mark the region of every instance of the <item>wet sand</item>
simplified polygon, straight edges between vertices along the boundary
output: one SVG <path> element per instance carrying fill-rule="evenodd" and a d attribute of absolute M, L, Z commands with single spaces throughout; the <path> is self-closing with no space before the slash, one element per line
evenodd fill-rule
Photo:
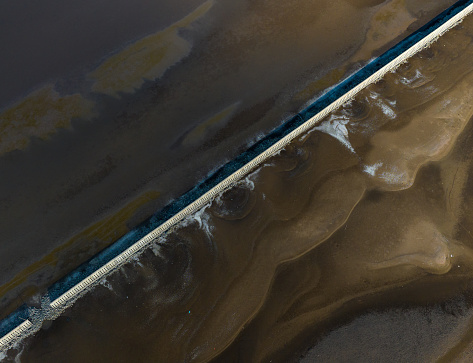
<path fill-rule="evenodd" d="M 436 15 L 454 1 L 321 1 L 313 3 L 296 1 L 272 2 L 181 2 L 157 6 L 143 2 L 130 11 L 124 4 L 93 3 L 88 9 L 98 18 L 89 18 L 84 8 L 55 6 L 53 1 L 37 9 L 23 2 L 3 11 L 1 24 L 9 29 L 0 39 L 10 51 L 3 59 L 2 78 L 6 80 L 1 95 L 0 186 L 0 303 L 2 317 L 86 260 L 191 187 L 214 169 L 237 155 L 256 139 L 281 123 L 328 87 Z M 11 21 L 17 17 L 26 17 L 25 26 L 14 33 Z M 77 33 L 82 27 L 88 30 L 82 34 Z"/>
<path fill-rule="evenodd" d="M 124 361 L 162 361 L 281 362 L 329 358 L 337 362 L 352 361 L 373 362 L 383 356 L 396 354 L 400 361 L 467 360 L 472 354 L 473 224 L 472 214 L 473 136 L 473 21 L 471 17 L 385 78 L 361 92 L 354 100 L 329 116 L 308 134 L 297 140 L 215 201 L 183 222 L 134 261 L 110 276 L 53 322 L 46 321 L 42 330 L 9 353 L 7 359 L 20 355 L 22 361 Z"/>

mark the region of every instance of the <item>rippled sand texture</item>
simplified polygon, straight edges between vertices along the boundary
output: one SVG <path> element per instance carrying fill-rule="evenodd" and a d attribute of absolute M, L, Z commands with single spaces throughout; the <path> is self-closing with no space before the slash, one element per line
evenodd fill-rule
<path fill-rule="evenodd" d="M 352 323 L 360 332 L 378 329 L 380 343 L 394 328 L 408 331 L 406 338 L 419 337 L 423 348 L 402 344 L 403 336 L 395 336 L 403 352 L 379 348 L 381 353 L 399 354 L 400 361 L 429 361 L 443 356 L 446 360 L 467 352 L 473 336 L 473 300 L 471 280 L 473 273 L 473 195 L 471 191 L 473 171 L 473 61 L 473 18 L 470 18 L 378 83 L 362 91 L 353 101 L 331 115 L 308 134 L 296 141 L 198 213 L 188 219 L 133 262 L 125 266 L 25 343 L 8 354 L 20 354 L 24 361 L 127 361 L 281 361 L 296 360 L 299 355 L 315 344 L 310 353 L 317 357 L 329 352 L 332 360 L 350 360 L 350 353 L 364 361 L 376 360 L 373 352 L 356 350 L 371 345 L 351 344 L 358 330 L 350 336 L 350 328 L 332 334 L 329 341 L 316 344 L 326 331 L 376 308 L 393 324 L 380 325 L 369 315 Z M 339 344 L 340 349 L 330 349 L 330 342 Z M 343 339 L 351 350 L 343 350 Z"/>
<path fill-rule="evenodd" d="M 111 243 L 168 203 L 188 190 L 212 171 L 245 150 L 257 138 L 273 129 L 323 91 L 451 5 L 455 0 L 394 0 L 386 1 L 360 0 L 277 0 L 220 1 L 180 0 L 152 2 L 141 0 L 132 4 L 124 0 L 95 2 L 74 0 L 67 8 L 59 0 L 48 0 L 48 4 L 24 4 L 19 0 L 14 7 L 26 8 L 13 13 L 24 17 L 27 10 L 37 14 L 23 24 L 21 32 L 0 31 L 0 45 L 7 41 L 9 52 L 0 59 L 0 78 L 10 80 L 0 91 L 0 318 Z M 11 24 L 7 3 L 0 5 L 0 25 Z M 18 94 L 25 91 L 24 98 L 11 104 L 3 101 Z M 20 46 L 30 49 L 27 57 Z M 113 2 L 113 11 L 104 12 Z M 43 14 L 49 5 L 52 14 Z M 68 23 L 78 25 L 73 32 Z M 30 83 L 43 77 L 39 85 Z"/>

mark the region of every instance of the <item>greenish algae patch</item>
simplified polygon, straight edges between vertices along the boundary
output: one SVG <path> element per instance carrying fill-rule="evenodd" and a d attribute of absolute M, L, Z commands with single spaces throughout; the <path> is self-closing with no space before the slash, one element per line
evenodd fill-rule
<path fill-rule="evenodd" d="M 193 12 L 184 18 L 165 29 L 141 39 L 137 41 L 118 53 L 105 60 L 99 67 L 89 74 L 89 78 L 96 81 L 92 87 L 93 91 L 107 94 L 118 97 L 119 92 L 127 93 L 131 93 L 140 88 L 145 80 L 154 80 L 161 77 L 167 70 L 170 67 L 188 55 L 191 49 L 191 44 L 186 40 L 179 36 L 179 30 L 189 26 L 193 22 L 207 13 L 213 4 L 213 0 L 209 0 L 200 6 Z"/>
<path fill-rule="evenodd" d="M 79 94 L 75 94 L 62 96 L 55 90 L 53 85 L 47 85 L 29 95 L 1 113 L 0 114 L 0 155 L 7 153 L 14 150 L 21 150 L 28 146 L 31 137 L 37 137 L 44 140 L 56 132 L 58 128 L 67 128 L 71 126 L 71 119 L 79 117 L 87 117 L 92 114 L 93 102 L 86 100 Z"/>
<path fill-rule="evenodd" d="M 365 42 L 359 50 L 350 61 L 356 62 L 373 57 L 372 53 L 373 49 L 380 49 L 390 41 L 403 34 L 408 28 L 412 24 L 416 21 L 415 17 L 411 15 L 406 7 L 405 0 L 393 0 L 385 6 L 380 9 L 372 18 Z"/>
<path fill-rule="evenodd" d="M 70 239 L 66 242 L 38 261 L 32 264 L 12 278 L 10 281 L 0 287 L 0 297 L 26 281 L 28 277 L 48 266 L 56 267 L 60 261 L 64 268 L 76 267 L 68 263 L 80 263 L 84 261 L 77 261 L 77 256 L 84 252 L 89 258 L 91 254 L 91 244 L 97 250 L 92 253 L 96 253 L 128 232 L 127 222 L 133 217 L 138 210 L 146 204 L 158 198 L 160 193 L 156 191 L 148 191 L 129 203 L 118 212 L 90 226 Z M 70 256 L 72 260 L 67 262 L 62 259 L 66 256 Z M 56 273 L 62 274 L 65 271 L 56 271 Z"/>
<path fill-rule="evenodd" d="M 350 63 L 356 63 L 373 57 L 373 50 L 379 50 L 388 42 L 403 34 L 407 30 L 409 26 L 415 22 L 416 18 L 411 15 L 406 7 L 405 0 L 393 0 L 386 5 L 380 8 L 373 16 L 366 37 L 365 41 L 362 46 L 349 60 Z M 296 94 L 295 98 L 303 102 L 311 98 L 316 94 L 333 86 L 341 81 L 345 75 L 348 67 L 339 67 L 331 71 L 319 79 L 310 83 L 303 89 Z"/>
<path fill-rule="evenodd" d="M 346 67 L 342 67 L 334 69 L 321 78 L 314 81 L 310 83 L 303 89 L 298 92 L 294 97 L 296 99 L 302 102 L 306 101 L 312 97 L 322 91 L 340 82 L 346 71 Z"/>
<path fill-rule="evenodd" d="M 189 132 L 187 134 L 182 141 L 182 145 L 189 146 L 199 143 L 214 130 L 220 126 L 224 125 L 231 117 L 238 106 L 239 102 L 233 104 L 209 118 L 194 128 Z"/>

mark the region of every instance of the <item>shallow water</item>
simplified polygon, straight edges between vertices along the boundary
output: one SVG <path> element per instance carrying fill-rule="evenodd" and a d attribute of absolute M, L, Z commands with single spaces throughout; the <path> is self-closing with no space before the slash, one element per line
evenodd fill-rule
<path fill-rule="evenodd" d="M 383 357 L 396 355 L 400 361 L 468 360 L 472 353 L 473 317 L 473 234 L 472 204 L 473 146 L 473 21 L 471 17 L 376 84 L 362 91 L 354 100 L 329 116 L 310 132 L 294 142 L 242 181 L 158 241 L 138 258 L 109 277 L 53 322 L 46 322 L 42 330 L 8 353 L 10 358 L 20 354 L 22 361 L 179 361 L 290 361 L 318 359 L 336 361 L 377 361 Z"/>
<path fill-rule="evenodd" d="M 132 9 L 124 2 L 110 1 L 71 3 L 66 7 L 53 0 L 39 4 L 23 1 L 0 3 L 0 43 L 7 51 L 0 61 L 0 77 L 3 86 L 0 93 L 0 304 L 2 317 L 111 243 L 170 201 L 183 193 L 217 167 L 237 155 L 256 139 L 281 123 L 323 91 L 450 5 L 453 1 L 394 0 L 385 2 L 368 0 L 332 1 L 209 1 L 135 2 Z"/>

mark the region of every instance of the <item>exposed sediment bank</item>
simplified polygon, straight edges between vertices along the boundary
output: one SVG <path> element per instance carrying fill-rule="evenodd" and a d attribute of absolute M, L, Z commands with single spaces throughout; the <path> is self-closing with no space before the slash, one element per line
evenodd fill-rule
<path fill-rule="evenodd" d="M 295 141 L 257 170 L 202 210 L 185 220 L 178 228 L 147 250 L 134 262 L 124 266 L 50 324 L 8 354 L 12 357 L 20 352 L 24 361 L 50 361 L 72 356 L 78 361 L 142 358 L 146 360 L 190 361 L 280 361 L 295 360 L 312 345 L 311 355 L 326 352 L 322 337 L 333 328 L 356 318 L 373 310 L 412 308 L 412 317 L 421 321 L 414 309 L 425 311 L 434 320 L 451 310 L 459 316 L 446 333 L 433 334 L 423 342 L 427 347 L 405 356 L 423 360 L 467 354 L 472 327 L 460 320 L 470 318 L 473 304 L 469 280 L 473 273 L 473 221 L 472 217 L 473 131 L 473 19 L 469 18 L 379 82 L 368 87 L 338 111 L 334 112 L 309 133 Z M 405 320 L 399 330 L 408 329 L 409 320 Z M 344 360 L 341 351 L 334 359 Z M 337 340 L 335 332 L 330 339 Z"/>

